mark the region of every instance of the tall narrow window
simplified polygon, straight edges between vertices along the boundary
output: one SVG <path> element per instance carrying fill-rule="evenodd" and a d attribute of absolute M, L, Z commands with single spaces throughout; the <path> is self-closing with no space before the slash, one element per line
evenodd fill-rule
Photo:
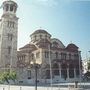
<path fill-rule="evenodd" d="M 8 40 L 11 41 L 12 41 L 13 35 L 13 34 L 8 33 Z"/>
<path fill-rule="evenodd" d="M 69 59 L 71 59 L 71 54 L 69 54 Z"/>
<path fill-rule="evenodd" d="M 10 27 L 12 27 L 12 22 L 10 20 L 9 25 L 10 23 Z"/>
<path fill-rule="evenodd" d="M 35 41 L 37 37 L 35 34 Z"/>
<path fill-rule="evenodd" d="M 32 61 L 34 58 L 34 54 L 32 54 Z"/>
<path fill-rule="evenodd" d="M 7 21 L 7 27 L 9 27 L 9 21 Z"/>
<path fill-rule="evenodd" d="M 6 6 L 6 10 L 7 12 L 9 8 L 7 4 Z"/>
<path fill-rule="evenodd" d="M 49 52 L 47 51 L 45 51 L 45 58 L 49 58 Z"/>
<path fill-rule="evenodd" d="M 12 27 L 14 28 L 15 27 L 15 23 L 13 21 L 12 23 Z"/>
<path fill-rule="evenodd" d="M 8 46 L 8 54 L 11 54 L 11 46 Z"/>
<path fill-rule="evenodd" d="M 40 39 L 42 39 L 42 35 L 40 35 Z"/>
<path fill-rule="evenodd" d="M 13 11 L 13 5 L 10 6 L 10 11 Z"/>
<path fill-rule="evenodd" d="M 67 60 L 66 59 L 66 54 L 65 53 L 61 53 L 61 59 Z"/>
<path fill-rule="evenodd" d="M 50 70 L 46 70 L 46 76 L 45 74 L 46 78 L 46 79 L 50 79 Z"/>
<path fill-rule="evenodd" d="M 58 58 L 58 52 L 55 53 L 56 59 Z"/>
<path fill-rule="evenodd" d="M 45 39 L 47 39 L 47 35 L 45 35 Z"/>
<path fill-rule="evenodd" d="M 27 75 L 28 79 L 31 79 L 31 71 L 29 70 L 27 70 Z"/>

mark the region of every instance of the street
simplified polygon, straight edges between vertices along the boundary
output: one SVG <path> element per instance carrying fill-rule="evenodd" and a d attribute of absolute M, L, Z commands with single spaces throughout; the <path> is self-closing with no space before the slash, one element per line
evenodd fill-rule
<path fill-rule="evenodd" d="M 74 89 L 74 83 L 62 83 L 58 84 L 54 84 L 52 88 L 49 86 L 39 86 L 38 85 L 37 90 L 90 90 L 90 83 L 82 83 L 80 84 L 79 82 L 78 87 L 79 89 Z M 13 85 L 0 85 L 0 90 L 35 90 L 35 86 L 27 86 Z M 80 88 L 79 87 L 80 85 Z"/>

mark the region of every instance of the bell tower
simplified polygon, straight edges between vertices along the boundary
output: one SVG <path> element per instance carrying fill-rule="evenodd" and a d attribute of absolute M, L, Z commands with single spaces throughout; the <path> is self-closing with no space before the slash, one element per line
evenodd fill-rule
<path fill-rule="evenodd" d="M 3 11 L 3 13 L 0 20 L 0 68 L 1 72 L 3 70 L 10 69 L 14 69 L 16 68 L 17 56 L 17 37 L 18 33 L 17 35 L 18 29 L 18 17 L 16 16 L 17 6 L 18 8 L 17 3 L 13 2 L 15 1 L 8 0 L 6 1 L 4 1 L 2 5 Z"/>

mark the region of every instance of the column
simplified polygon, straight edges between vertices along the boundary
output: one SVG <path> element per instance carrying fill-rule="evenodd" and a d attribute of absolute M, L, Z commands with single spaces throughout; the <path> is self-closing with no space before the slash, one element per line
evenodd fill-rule
<path fill-rule="evenodd" d="M 67 66 L 67 78 L 69 81 L 69 63 Z"/>
<path fill-rule="evenodd" d="M 9 7 L 8 11 L 10 11 L 10 5 L 7 6 Z"/>
<path fill-rule="evenodd" d="M 59 73 L 61 79 L 61 64 L 59 62 Z"/>
<path fill-rule="evenodd" d="M 74 68 L 74 78 L 76 78 L 76 68 Z"/>

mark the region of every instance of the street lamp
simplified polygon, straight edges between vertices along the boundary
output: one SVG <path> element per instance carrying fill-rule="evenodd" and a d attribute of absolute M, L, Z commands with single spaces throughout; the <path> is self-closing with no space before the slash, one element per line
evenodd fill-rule
<path fill-rule="evenodd" d="M 37 71 L 40 67 L 40 63 L 35 62 L 31 61 L 31 68 L 34 68 L 35 70 L 35 90 L 37 90 Z"/>

